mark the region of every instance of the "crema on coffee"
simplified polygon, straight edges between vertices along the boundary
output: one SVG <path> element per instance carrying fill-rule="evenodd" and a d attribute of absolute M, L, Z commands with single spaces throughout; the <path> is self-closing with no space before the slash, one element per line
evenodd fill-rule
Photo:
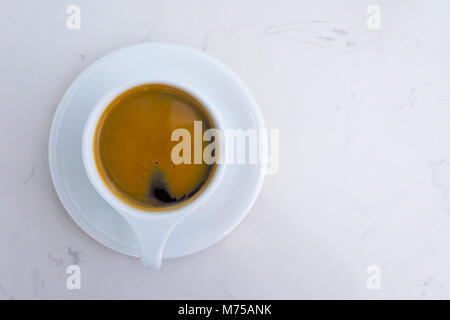
<path fill-rule="evenodd" d="M 196 197 L 206 186 L 214 173 L 216 164 L 198 163 L 185 163 L 175 164 L 171 157 L 173 147 L 179 142 L 171 140 L 172 132 L 177 129 L 186 129 L 194 138 L 194 121 L 201 121 L 203 131 L 215 127 L 214 122 L 204 106 L 195 97 L 180 89 L 162 84 L 145 84 L 130 89 L 117 96 L 107 107 L 102 114 L 96 128 L 94 147 L 94 155 L 97 168 L 103 180 L 110 190 L 119 198 L 128 204 L 141 209 L 152 211 L 166 210 L 185 204 Z M 194 144 L 191 143 L 191 154 L 194 154 Z M 202 141 L 204 148 L 207 142 Z"/>

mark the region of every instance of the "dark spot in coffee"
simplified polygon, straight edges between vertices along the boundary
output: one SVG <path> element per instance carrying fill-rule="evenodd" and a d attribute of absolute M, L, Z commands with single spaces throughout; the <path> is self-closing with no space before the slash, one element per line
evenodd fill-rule
<path fill-rule="evenodd" d="M 170 203 L 178 201 L 177 200 L 176 198 L 172 198 L 169 194 L 165 189 L 157 188 L 156 187 L 153 191 L 155 198 L 162 202 L 166 203 Z M 184 196 L 183 197 L 184 199 Z"/>
<path fill-rule="evenodd" d="M 160 205 L 167 205 L 175 203 L 184 201 L 190 198 L 196 194 L 202 188 L 206 181 L 206 179 L 200 183 L 195 187 L 188 193 L 184 194 L 180 197 L 175 197 L 171 192 L 164 175 L 163 171 L 160 169 L 155 169 L 150 179 L 149 190 L 148 196 L 152 202 L 157 203 Z M 175 165 L 172 166 L 175 167 Z"/>
<path fill-rule="evenodd" d="M 156 201 L 158 203 L 166 204 L 175 202 L 178 200 L 172 196 L 167 185 L 167 183 L 162 171 L 156 168 L 152 175 L 150 180 L 150 184 L 149 197 Z"/>

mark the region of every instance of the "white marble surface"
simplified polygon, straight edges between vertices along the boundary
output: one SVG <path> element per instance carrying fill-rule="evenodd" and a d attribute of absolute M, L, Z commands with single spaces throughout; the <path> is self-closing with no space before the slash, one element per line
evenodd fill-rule
<path fill-rule="evenodd" d="M 450 1 L 353 1 L 213 1 L 209 0 L 153 1 L 12 1 L 1 0 L 0 5 L 0 230 L 0 299 L 41 298 L 348 298 L 449 298 L 450 292 L 450 34 Z M 57 104 L 70 83 L 88 65 L 111 50 L 137 42 L 154 40 L 180 43 L 203 49 L 222 60 L 245 80 L 259 102 L 268 128 L 280 128 L 281 144 L 280 169 L 277 175 L 267 177 L 260 197 L 242 224 L 223 241 L 198 254 L 165 262 L 161 271 L 144 270 L 138 260 L 109 250 L 86 235 L 68 216 L 58 200 L 49 175 L 47 152 L 49 128 Z M 66 289 L 66 266 L 77 263 L 82 271 L 82 290 Z M 81 30 L 66 29 L 66 9 L 71 3 L 81 6 Z M 368 30 L 366 8 L 375 3 L 381 8 L 381 30 Z M 374 264 L 381 268 L 381 290 L 368 290 L 366 266 Z"/>

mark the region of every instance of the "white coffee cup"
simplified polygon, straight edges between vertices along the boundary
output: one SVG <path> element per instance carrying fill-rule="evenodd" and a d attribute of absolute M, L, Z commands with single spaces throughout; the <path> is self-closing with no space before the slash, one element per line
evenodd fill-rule
<path fill-rule="evenodd" d="M 221 180 L 225 170 L 225 163 L 217 163 L 216 168 L 209 182 L 202 192 L 191 201 L 184 205 L 178 206 L 171 210 L 161 211 L 146 211 L 131 206 L 121 200 L 112 193 L 101 177 L 96 165 L 94 154 L 94 143 L 97 125 L 100 118 L 106 108 L 112 100 L 127 90 L 140 85 L 152 83 L 164 84 L 176 87 L 188 93 L 201 102 L 213 120 L 217 129 L 222 130 L 220 112 L 202 94 L 184 85 L 165 79 L 146 79 L 130 83 L 124 84 L 112 90 L 99 100 L 92 110 L 85 124 L 82 140 L 82 156 L 84 165 L 88 178 L 96 190 L 109 205 L 128 222 L 135 233 L 140 246 L 141 260 L 145 266 L 156 269 L 161 266 L 163 249 L 167 239 L 173 229 L 199 206 L 210 197 L 217 187 Z M 220 142 L 216 144 L 217 154 L 225 155 L 225 136 L 222 134 Z"/>

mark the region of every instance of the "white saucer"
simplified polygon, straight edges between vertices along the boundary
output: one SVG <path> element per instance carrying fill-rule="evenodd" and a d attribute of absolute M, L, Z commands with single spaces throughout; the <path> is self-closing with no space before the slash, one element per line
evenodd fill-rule
<path fill-rule="evenodd" d="M 57 194 L 68 213 L 79 226 L 92 237 L 107 247 L 122 253 L 138 257 L 139 251 L 137 239 L 128 224 L 97 193 L 86 176 L 81 157 L 81 140 L 84 124 L 91 110 L 104 94 L 124 82 L 145 79 L 157 78 L 178 79 L 195 90 L 200 90 L 213 103 L 221 106 L 224 128 L 264 129 L 264 122 L 256 102 L 247 87 L 231 70 L 216 59 L 198 50 L 172 44 L 158 43 L 147 43 L 135 45 L 117 50 L 101 58 L 90 66 L 76 78 L 63 97 L 54 116 L 49 139 L 49 160 L 50 170 Z M 249 165 L 228 165 L 223 178 L 215 193 L 172 231 L 164 249 L 163 258 L 173 258 L 188 255 L 204 249 L 220 240 L 236 227 L 245 216 L 256 199 L 263 182 L 263 165 Z"/>

